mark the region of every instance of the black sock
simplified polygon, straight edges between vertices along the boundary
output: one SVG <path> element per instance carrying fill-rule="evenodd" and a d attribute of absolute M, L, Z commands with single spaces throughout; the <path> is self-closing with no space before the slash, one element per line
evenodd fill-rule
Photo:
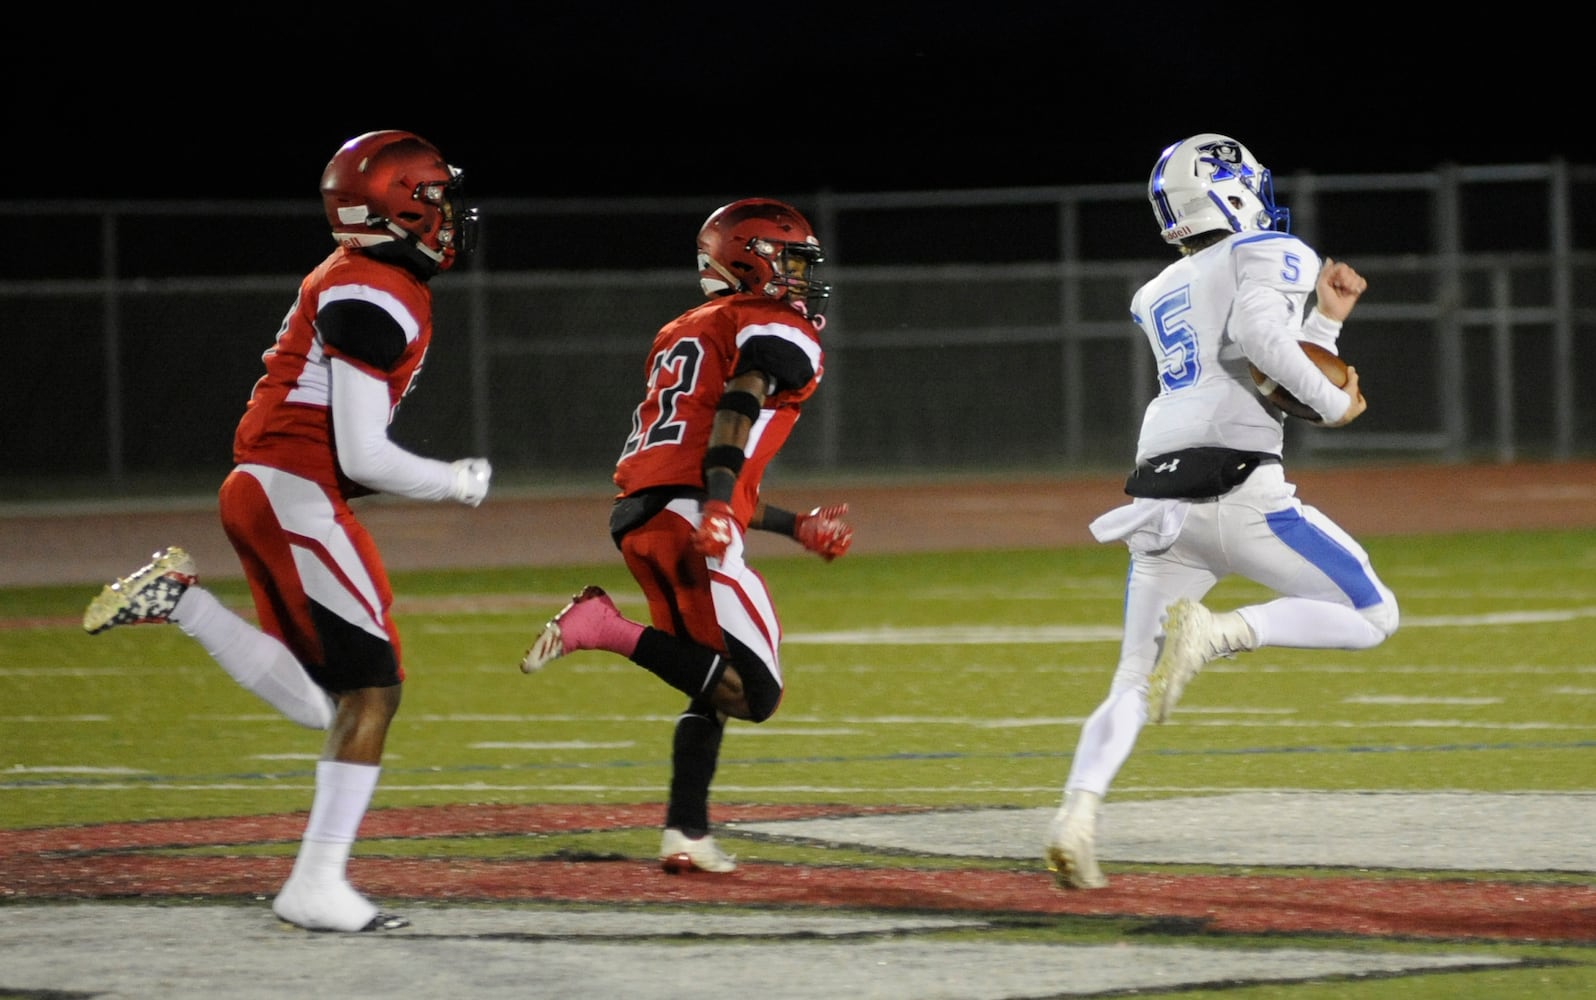
<path fill-rule="evenodd" d="M 725 668 L 725 659 L 712 649 L 652 627 L 646 627 L 629 659 L 653 673 L 670 686 L 695 700 L 712 692 Z"/>
<path fill-rule="evenodd" d="M 673 767 L 665 827 L 679 829 L 689 837 L 701 837 L 709 831 L 708 805 L 709 789 L 716 770 L 724 725 L 715 709 L 706 701 L 695 700 L 677 720 L 673 741 L 672 763 Z"/>

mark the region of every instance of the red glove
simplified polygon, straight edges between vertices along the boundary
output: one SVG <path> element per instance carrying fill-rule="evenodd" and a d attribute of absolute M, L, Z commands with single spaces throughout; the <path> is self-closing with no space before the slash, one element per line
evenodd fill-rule
<path fill-rule="evenodd" d="M 692 544 L 695 551 L 707 558 L 720 559 L 724 557 L 737 529 L 736 522 L 731 506 L 724 501 L 708 500 L 702 504 L 700 524 L 692 535 Z"/>
<path fill-rule="evenodd" d="M 814 552 L 827 562 L 846 554 L 851 544 L 853 528 L 842 520 L 848 513 L 848 505 L 843 503 L 813 509 L 807 514 L 796 514 L 794 537 L 807 550 Z"/>

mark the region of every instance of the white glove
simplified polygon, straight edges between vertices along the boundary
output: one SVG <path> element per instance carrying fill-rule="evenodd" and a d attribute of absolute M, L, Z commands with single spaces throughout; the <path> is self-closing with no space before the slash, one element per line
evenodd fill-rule
<path fill-rule="evenodd" d="M 478 506 L 487 495 L 492 474 L 491 463 L 485 458 L 466 458 L 452 462 L 451 467 L 455 473 L 453 492 L 453 498 L 472 507 Z"/>

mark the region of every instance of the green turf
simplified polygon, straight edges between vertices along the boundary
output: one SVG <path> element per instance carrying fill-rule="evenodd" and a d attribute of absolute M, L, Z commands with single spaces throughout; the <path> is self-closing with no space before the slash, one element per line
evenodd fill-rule
<path fill-rule="evenodd" d="M 1105 693 L 1115 656 L 1126 554 L 1118 545 L 1057 550 L 851 557 L 828 565 L 807 557 L 760 559 L 782 614 L 787 695 L 780 713 L 763 727 L 730 724 L 714 801 L 1046 807 L 1056 803 L 1080 721 Z M 1590 791 L 1596 764 L 1596 531 L 1369 539 L 1376 566 L 1400 599 L 1404 627 L 1382 647 L 1362 652 L 1267 650 L 1210 666 L 1180 709 L 1250 724 L 1150 726 L 1115 787 L 1116 798 L 1156 798 L 1198 788 L 1427 791 Z M 260 814 L 307 809 L 320 736 L 287 723 L 235 685 L 177 628 L 125 628 L 89 638 L 76 623 L 96 586 L 0 590 L 0 723 L 6 736 L 0 825 L 11 828 L 156 818 Z M 640 669 L 606 653 L 578 653 L 531 677 L 515 666 L 542 623 L 583 583 L 601 583 L 636 617 L 643 609 L 619 561 L 601 566 L 395 575 L 409 680 L 374 805 L 662 802 L 672 722 L 683 698 Z M 1254 987 L 1222 993 L 1250 998 L 1408 1000 L 1477 996 L 1509 999 L 1596 995 L 1596 956 L 1590 949 L 1500 945 L 1502 951 L 1574 965 L 1367 982 Z M 650 856 L 653 831 L 625 831 L 517 843 L 465 839 L 393 846 L 392 852 L 520 857 L 563 853 Z M 731 849 L 764 861 L 856 861 L 850 853 L 730 838 Z M 917 644 L 880 636 L 881 629 L 992 629 L 988 642 Z M 1066 920 L 1015 932 L 1069 941 L 1117 933 L 1113 921 Z M 1009 641 L 1030 629 L 1098 629 L 1090 641 Z M 1220 608 L 1263 596 L 1256 587 L 1227 580 L 1208 599 Z M 211 587 L 226 602 L 249 614 L 243 585 L 235 578 Z M 943 867 L 948 859 L 870 858 L 871 862 Z M 1414 947 L 1411 942 L 1358 942 L 1358 947 Z"/>

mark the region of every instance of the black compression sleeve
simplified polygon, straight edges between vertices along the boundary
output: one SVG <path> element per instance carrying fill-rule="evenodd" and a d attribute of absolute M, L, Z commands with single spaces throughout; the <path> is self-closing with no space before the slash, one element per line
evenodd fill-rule
<path fill-rule="evenodd" d="M 738 475 L 745 461 L 743 450 L 735 446 L 722 444 L 709 447 L 706 451 L 702 465 L 705 488 L 709 499 L 730 502 L 735 489 Z"/>
<path fill-rule="evenodd" d="M 705 468 L 704 475 L 704 483 L 708 500 L 716 500 L 729 504 L 735 491 L 737 476 L 724 467 Z"/>
<path fill-rule="evenodd" d="M 796 532 L 797 515 L 793 512 L 767 504 L 764 509 L 760 529 L 788 537 L 794 537 Z"/>

